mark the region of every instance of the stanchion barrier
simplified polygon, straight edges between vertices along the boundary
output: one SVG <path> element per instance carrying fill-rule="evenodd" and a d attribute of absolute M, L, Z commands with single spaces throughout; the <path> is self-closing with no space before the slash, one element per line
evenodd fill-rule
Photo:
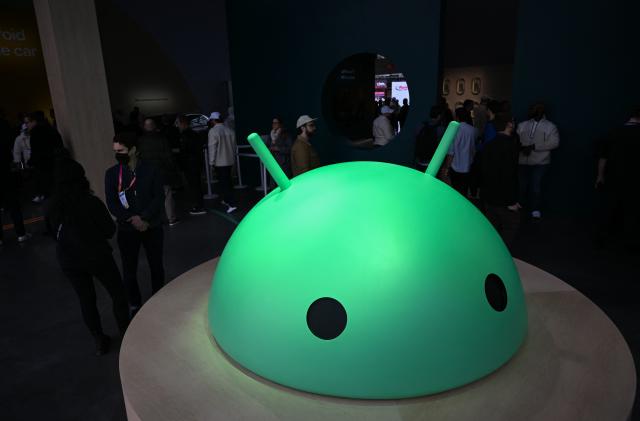
<path fill-rule="evenodd" d="M 255 187 L 255 190 L 258 191 L 264 190 L 264 175 L 263 177 L 264 170 L 264 166 L 261 160 L 260 161 L 260 175 L 261 179 L 260 181 L 260 185 Z"/>
<path fill-rule="evenodd" d="M 268 192 L 268 181 L 266 168 L 262 160 L 260 160 L 262 173 L 261 174 L 262 183 L 263 191 L 264 196 L 266 196 Z"/>
<path fill-rule="evenodd" d="M 268 192 L 268 185 L 267 181 L 266 169 L 263 164 L 258 155 L 254 153 L 238 153 L 237 157 L 238 156 L 256 158 L 260 161 L 260 170 L 261 182 L 260 186 L 256 187 L 258 191 L 262 190 L 264 195 L 266 196 Z M 252 147 L 248 145 L 242 145 L 237 147 L 239 148 L 242 146 L 250 148 Z"/>
<path fill-rule="evenodd" d="M 240 160 L 240 155 L 239 151 L 242 147 L 242 149 L 247 148 L 251 148 L 251 146 L 249 145 L 237 145 L 236 148 L 236 170 L 238 178 L 238 182 L 234 187 L 234 188 L 239 189 L 245 188 L 248 186 L 243 184 L 242 180 L 242 176 Z"/>
<path fill-rule="evenodd" d="M 206 145 L 204 148 L 204 159 L 205 171 L 207 183 L 207 193 L 202 198 L 206 200 L 214 199 L 218 197 L 218 195 L 213 193 L 211 187 L 211 171 L 209 163 L 209 155 L 208 148 Z"/>
<path fill-rule="evenodd" d="M 266 197 L 266 193 L 267 195 L 268 182 L 266 168 L 260 159 L 260 169 L 261 183 L 260 185 L 255 187 L 256 192 L 257 191 L 261 191 L 261 189 Z M 259 158 L 257 155 L 255 156 Z"/>

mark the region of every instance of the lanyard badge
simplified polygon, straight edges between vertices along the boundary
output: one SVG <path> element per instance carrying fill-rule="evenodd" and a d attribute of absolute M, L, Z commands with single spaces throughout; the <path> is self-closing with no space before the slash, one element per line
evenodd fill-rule
<path fill-rule="evenodd" d="M 123 165 L 120 165 L 119 169 L 118 186 L 118 197 L 122 205 L 125 209 L 129 209 L 130 205 L 128 203 L 126 196 L 126 191 L 130 189 L 135 185 L 137 178 L 135 174 L 127 188 L 123 190 L 122 188 L 123 174 Z"/>

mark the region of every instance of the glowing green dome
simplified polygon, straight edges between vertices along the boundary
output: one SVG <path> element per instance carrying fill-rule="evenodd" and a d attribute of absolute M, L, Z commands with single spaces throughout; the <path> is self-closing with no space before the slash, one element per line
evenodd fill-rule
<path fill-rule="evenodd" d="M 210 328 L 218 344 L 234 360 L 251 371 L 277 383 L 310 392 L 352 398 L 403 398 L 438 392 L 469 383 L 497 369 L 516 352 L 526 335 L 527 317 L 522 288 L 513 260 L 496 231 L 477 209 L 454 190 L 432 176 L 404 167 L 376 162 L 353 162 L 322 167 L 295 178 L 257 204 L 238 226 L 219 260 L 211 290 L 209 313 Z"/>

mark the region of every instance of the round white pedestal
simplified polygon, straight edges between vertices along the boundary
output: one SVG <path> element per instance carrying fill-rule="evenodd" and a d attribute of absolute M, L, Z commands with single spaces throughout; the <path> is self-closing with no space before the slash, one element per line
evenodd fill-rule
<path fill-rule="evenodd" d="M 216 258 L 187 272 L 174 280 L 148 301 L 132 322 L 124 338 L 120 355 L 120 374 L 129 421 L 250 420 L 420 420 L 625 420 L 629 417 L 635 396 L 636 378 L 634 363 L 624 338 L 601 310 L 579 292 L 557 278 L 524 262 L 516 261 L 526 295 L 529 319 L 529 334 L 523 346 L 510 362 L 492 374 L 469 385 L 443 393 L 415 399 L 378 401 L 340 399 L 299 392 L 270 382 L 242 369 L 227 358 L 216 345 L 208 330 L 207 307 L 210 287 L 217 262 Z"/>

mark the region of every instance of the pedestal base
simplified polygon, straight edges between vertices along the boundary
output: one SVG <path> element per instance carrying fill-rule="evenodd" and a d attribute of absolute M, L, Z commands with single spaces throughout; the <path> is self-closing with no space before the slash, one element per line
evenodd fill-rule
<path fill-rule="evenodd" d="M 275 384 L 248 372 L 227 359 L 209 333 L 207 311 L 209 291 L 217 262 L 214 258 L 175 279 L 147 302 L 132 322 L 124 338 L 120 355 L 120 374 L 129 421 L 198 420 L 293 420 L 318 421 L 351 419 L 366 420 L 415 420 L 422 419 L 479 420 L 626 420 L 630 415 L 635 396 L 636 378 L 633 360 L 624 338 L 601 310 L 579 292 L 553 276 L 521 261 L 516 261 L 523 285 L 528 306 L 529 332 L 524 345 L 511 361 L 492 374 L 466 386 L 443 393 L 415 399 L 376 401 L 340 399 L 304 393 Z"/>

